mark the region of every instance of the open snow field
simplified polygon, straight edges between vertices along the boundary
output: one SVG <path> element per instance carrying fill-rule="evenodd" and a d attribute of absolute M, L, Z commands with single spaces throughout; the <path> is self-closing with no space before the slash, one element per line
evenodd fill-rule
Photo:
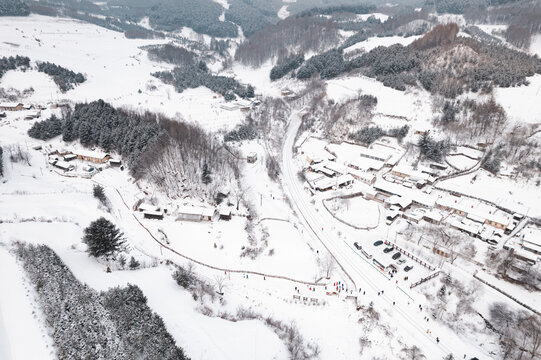
<path fill-rule="evenodd" d="M 325 201 L 325 204 L 328 209 L 336 218 L 354 226 L 361 228 L 371 228 L 375 227 L 379 224 L 380 210 L 376 202 L 367 200 L 361 197 L 357 197 L 349 199 L 344 199 L 336 198 Z"/>
<path fill-rule="evenodd" d="M 26 73 L 11 71 L 4 75 L 0 86 L 7 88 L 11 87 L 22 90 L 32 86 L 36 92 L 28 99 L 33 102 L 44 102 L 66 99 L 81 102 L 96 100 L 96 95 L 116 106 L 125 106 L 137 111 L 152 111 L 162 113 L 171 117 L 181 117 L 188 121 L 200 124 L 206 129 L 214 130 L 233 127 L 245 118 L 240 110 L 229 111 L 219 107 L 226 102 L 219 96 L 205 88 L 187 90 L 180 94 L 176 92 L 172 86 L 164 84 L 150 74 L 158 71 L 172 69 L 171 65 L 155 62 L 148 59 L 146 51 L 138 48 L 145 45 L 168 43 L 168 39 L 126 39 L 122 33 L 112 31 L 98 26 L 71 19 L 33 15 L 26 17 L 0 17 L 0 32 L 2 36 L 0 50 L 4 56 L 24 55 L 30 57 L 33 64 L 37 61 L 49 61 L 85 75 L 88 80 L 63 95 L 44 74 L 33 71 Z"/>
<path fill-rule="evenodd" d="M 408 45 L 420 37 L 421 36 L 400 37 L 402 36 L 390 36 L 386 37 L 373 37 L 369 38 L 365 41 L 359 42 L 343 50 L 346 53 L 360 49 L 365 50 L 363 51 L 368 52 L 375 48 L 379 46 L 383 46 L 387 47 L 396 44 L 400 44 L 404 46 Z"/>

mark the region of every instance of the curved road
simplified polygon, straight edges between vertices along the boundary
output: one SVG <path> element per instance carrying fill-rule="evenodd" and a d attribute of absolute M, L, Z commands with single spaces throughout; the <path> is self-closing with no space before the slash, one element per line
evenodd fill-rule
<path fill-rule="evenodd" d="M 347 276 L 353 288 L 353 293 L 358 293 L 359 289 L 366 291 L 366 296 L 372 300 L 378 310 L 387 309 L 391 313 L 396 326 L 400 329 L 402 334 L 407 334 L 415 339 L 421 346 L 428 359 L 441 359 L 452 352 L 456 359 L 466 353 L 469 358 L 475 356 L 481 359 L 491 358 L 485 351 L 459 337 L 448 328 L 436 323 L 430 323 L 431 335 L 427 333 L 427 324 L 420 318 L 418 304 L 410 300 L 409 289 L 405 291 L 397 287 L 394 282 L 389 279 L 385 280 L 383 274 L 351 248 L 347 243 L 337 237 L 333 232 L 325 231 L 324 227 L 329 227 L 329 219 L 315 210 L 307 193 L 303 188 L 296 175 L 297 170 L 293 165 L 293 146 L 297 133 L 302 121 L 295 111 L 290 118 L 282 153 L 283 182 L 301 222 L 314 238 L 318 239 L 334 258 L 340 267 Z M 435 340 L 436 335 L 442 340 L 438 345 Z M 383 296 L 376 295 L 382 290 L 386 290 Z"/>

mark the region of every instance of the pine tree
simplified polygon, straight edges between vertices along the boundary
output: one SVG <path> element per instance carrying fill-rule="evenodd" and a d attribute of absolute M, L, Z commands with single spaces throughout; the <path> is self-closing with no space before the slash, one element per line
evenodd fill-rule
<path fill-rule="evenodd" d="M 203 166 L 202 178 L 202 182 L 206 185 L 210 184 L 212 181 L 211 172 L 209 168 L 207 163 L 205 161 L 205 164 Z"/>
<path fill-rule="evenodd" d="M 129 267 L 129 268 L 133 270 L 138 268 L 140 265 L 140 264 L 133 256 L 130 258 Z"/>
<path fill-rule="evenodd" d="M 103 217 L 102 217 L 97 220 L 93 221 L 88 227 L 84 229 L 84 233 L 83 242 L 88 245 L 87 251 L 91 256 L 98 257 L 105 257 L 107 260 L 117 252 L 122 249 L 125 240 L 123 237 L 124 234 L 112 223 Z"/>
<path fill-rule="evenodd" d="M 3 176 L 3 150 L 1 146 L 0 149 L 0 177 Z"/>

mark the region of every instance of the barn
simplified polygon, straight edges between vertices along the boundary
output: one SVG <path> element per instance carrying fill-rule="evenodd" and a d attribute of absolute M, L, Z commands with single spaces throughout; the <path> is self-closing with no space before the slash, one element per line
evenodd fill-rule
<path fill-rule="evenodd" d="M 217 219 L 220 215 L 217 209 L 213 208 L 209 208 L 194 206 L 183 206 L 179 207 L 177 220 L 190 221 L 213 221 Z"/>

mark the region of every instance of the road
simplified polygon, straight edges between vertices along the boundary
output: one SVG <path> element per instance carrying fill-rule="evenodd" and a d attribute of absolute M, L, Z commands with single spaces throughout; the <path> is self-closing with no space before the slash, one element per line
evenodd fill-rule
<path fill-rule="evenodd" d="M 385 280 L 380 272 L 368 261 L 358 255 L 347 243 L 342 240 L 332 231 L 325 231 L 325 227 L 329 225 L 330 215 L 326 216 L 315 210 L 314 206 L 310 204 L 310 197 L 298 179 L 297 173 L 298 169 L 294 166 L 293 149 L 295 138 L 302 121 L 297 113 L 292 113 L 283 146 L 282 159 L 283 181 L 293 207 L 308 232 L 326 248 L 349 279 L 353 293 L 358 293 L 358 289 L 362 289 L 373 302 L 378 311 L 386 309 L 393 315 L 394 325 L 400 329 L 401 334 L 413 337 L 422 348 L 428 359 L 440 359 L 451 353 L 457 358 L 462 358 L 463 354 L 468 354 L 468 358 L 475 356 L 481 359 L 490 358 L 488 354 L 473 344 L 466 342 L 443 324 L 430 323 L 431 334 L 427 334 L 427 325 L 419 313 L 418 305 L 403 295 L 410 289 L 399 289 L 393 281 Z M 436 335 L 442 340 L 438 345 L 435 340 Z M 359 238 L 362 238 L 363 231 L 359 231 Z M 384 290 L 383 297 L 377 294 Z"/>

